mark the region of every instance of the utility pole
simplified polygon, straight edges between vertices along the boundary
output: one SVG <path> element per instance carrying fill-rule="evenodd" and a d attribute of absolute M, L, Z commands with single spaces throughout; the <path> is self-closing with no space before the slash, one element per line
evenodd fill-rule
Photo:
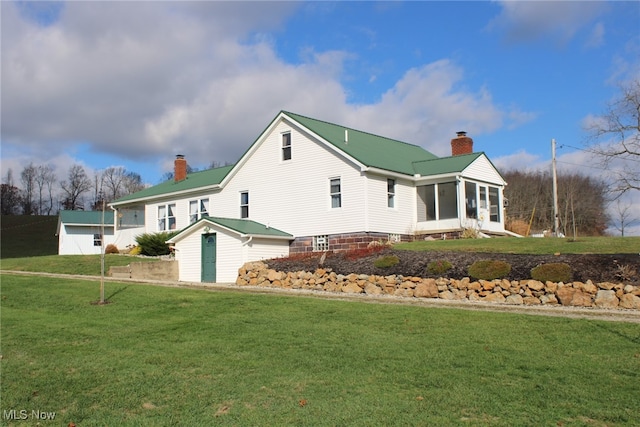
<path fill-rule="evenodd" d="M 558 193 L 557 182 L 556 159 L 556 143 L 555 139 L 552 139 L 552 168 L 553 190 L 553 203 L 554 227 L 554 234 L 557 238 L 559 235 L 559 226 L 558 203 Z"/>
<path fill-rule="evenodd" d="M 101 271 L 100 294 L 100 304 L 105 304 L 104 293 L 104 281 L 105 259 L 105 233 L 104 235 L 105 227 L 104 223 L 105 221 L 104 217 L 105 215 L 105 201 L 103 196 L 102 201 L 102 209 L 101 232 Z"/>

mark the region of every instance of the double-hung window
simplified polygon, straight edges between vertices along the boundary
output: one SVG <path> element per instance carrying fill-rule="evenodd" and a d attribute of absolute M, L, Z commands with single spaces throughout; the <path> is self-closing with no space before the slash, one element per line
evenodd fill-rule
<path fill-rule="evenodd" d="M 394 208 L 395 204 L 395 180 L 393 179 L 387 179 L 387 204 L 389 208 Z"/>
<path fill-rule="evenodd" d="M 290 160 L 292 157 L 291 137 L 291 133 L 287 132 L 282 134 L 282 159 L 283 161 Z"/>
<path fill-rule="evenodd" d="M 340 178 L 331 178 L 330 181 L 330 190 L 331 204 L 331 208 L 341 208 L 341 182 Z"/>
<path fill-rule="evenodd" d="M 158 231 L 167 231 L 176 229 L 176 223 L 175 212 L 176 204 L 158 205 Z"/>
<path fill-rule="evenodd" d="M 246 191 L 240 193 L 240 217 L 243 218 L 248 218 L 249 216 L 249 193 L 250 192 Z"/>
<path fill-rule="evenodd" d="M 189 201 L 189 216 L 190 214 L 189 220 L 191 224 L 204 217 L 209 215 L 209 199 L 200 199 L 196 200 Z"/>
<path fill-rule="evenodd" d="M 98 247 L 102 246 L 102 235 L 99 233 L 97 233 L 93 235 L 93 246 L 98 246 Z"/>

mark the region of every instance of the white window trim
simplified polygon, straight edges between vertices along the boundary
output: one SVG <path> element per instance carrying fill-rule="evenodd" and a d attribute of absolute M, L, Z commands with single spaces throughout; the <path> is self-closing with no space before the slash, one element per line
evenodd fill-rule
<path fill-rule="evenodd" d="M 157 223 L 156 227 L 159 232 L 169 231 L 177 229 L 177 219 L 175 215 L 176 203 L 167 203 L 165 204 L 161 204 L 157 206 Z M 165 212 L 165 216 L 161 218 L 160 215 L 160 208 L 164 208 Z M 160 228 L 160 221 L 164 219 L 164 228 Z M 173 207 L 173 215 L 169 215 L 170 210 L 169 207 Z M 171 218 L 175 227 L 171 228 Z"/>
<path fill-rule="evenodd" d="M 194 199 L 189 201 L 189 224 L 196 222 L 204 216 L 210 216 L 210 208 L 209 206 L 210 202 L 210 198 L 201 198 L 199 199 Z M 194 201 L 197 205 L 196 212 L 191 212 L 191 206 Z M 204 201 L 207 205 L 206 210 L 201 209 Z M 195 215 L 195 219 L 191 217 Z"/>
<path fill-rule="evenodd" d="M 249 211 L 250 203 L 250 199 L 249 192 L 248 190 L 246 191 L 242 191 L 239 193 L 240 201 L 240 218 L 243 219 L 248 219 L 250 216 L 250 209 Z M 243 204 L 243 195 L 246 194 L 247 196 L 247 202 Z M 245 208 L 246 206 L 246 216 L 243 215 L 243 208 Z"/>
<path fill-rule="evenodd" d="M 386 182 L 387 188 L 387 207 L 390 209 L 396 209 L 396 188 L 397 182 L 396 180 L 391 178 L 387 178 Z M 391 189 L 393 191 L 389 191 L 389 187 L 390 181 L 393 183 Z"/>
<path fill-rule="evenodd" d="M 343 201 L 342 197 L 343 193 L 342 186 L 342 181 L 340 176 L 329 177 L 329 207 L 331 210 L 336 209 L 341 209 L 343 206 Z M 332 192 L 332 181 L 335 181 L 333 180 L 338 180 L 339 188 L 339 192 L 335 193 Z M 339 197 L 339 206 L 334 207 L 333 205 L 334 195 L 338 195 Z"/>
<path fill-rule="evenodd" d="M 286 131 L 281 133 L 280 142 L 281 140 L 281 159 L 280 157 L 281 162 L 287 162 L 291 160 L 292 160 L 292 136 L 291 131 Z M 288 135 L 289 137 L 288 145 L 286 147 L 284 144 L 285 140 L 284 142 L 285 135 Z M 285 150 L 288 149 L 289 157 L 288 159 L 285 159 Z"/>

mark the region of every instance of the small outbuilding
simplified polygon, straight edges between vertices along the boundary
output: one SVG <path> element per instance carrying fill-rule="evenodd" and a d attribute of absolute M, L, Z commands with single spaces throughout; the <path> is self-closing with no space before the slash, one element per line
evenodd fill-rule
<path fill-rule="evenodd" d="M 251 220 L 214 217 L 204 217 L 183 230 L 167 242 L 173 247 L 176 259 L 179 263 L 179 280 L 190 282 L 235 282 L 238 274 L 238 267 L 249 261 L 281 257 L 289 254 L 289 244 L 295 237 L 285 232 Z"/>
<path fill-rule="evenodd" d="M 82 211 L 64 210 L 59 212 L 59 217 L 56 236 L 58 236 L 58 255 L 79 255 L 102 254 L 103 238 L 105 247 L 115 241 L 114 228 L 114 211 Z"/>

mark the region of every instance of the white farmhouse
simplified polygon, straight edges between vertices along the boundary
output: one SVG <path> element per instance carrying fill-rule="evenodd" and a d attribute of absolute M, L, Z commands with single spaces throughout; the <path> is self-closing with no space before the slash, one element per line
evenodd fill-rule
<path fill-rule="evenodd" d="M 171 240 L 179 265 L 180 281 L 235 282 L 238 269 L 244 262 L 310 251 L 341 251 L 365 247 L 372 241 L 407 241 L 431 235 L 453 237 L 469 227 L 487 235 L 504 235 L 503 190 L 506 182 L 483 152 L 473 152 L 473 141 L 462 131 L 451 141 L 452 156 L 438 157 L 418 146 L 288 112 L 282 111 L 276 116 L 235 165 L 187 174 L 186 159 L 180 155 L 175 160 L 174 179 L 119 199 L 109 205 L 116 211 L 115 231 L 120 245 L 133 244 L 136 234 L 180 230 Z"/>

